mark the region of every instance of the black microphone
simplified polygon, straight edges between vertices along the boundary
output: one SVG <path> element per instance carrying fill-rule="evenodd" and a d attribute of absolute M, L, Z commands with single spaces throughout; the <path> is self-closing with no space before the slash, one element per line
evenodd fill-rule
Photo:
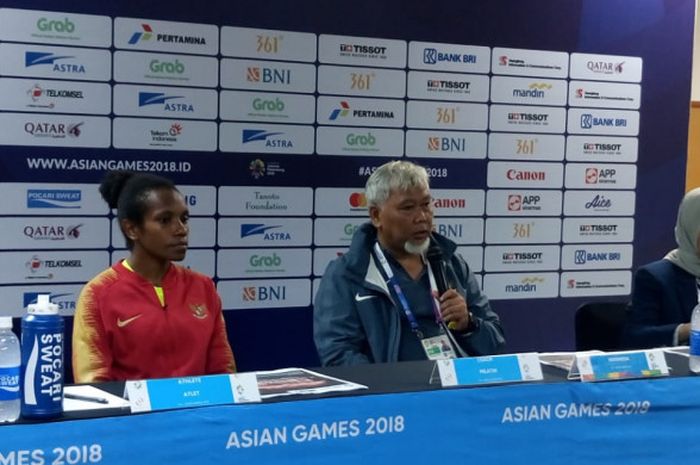
<path fill-rule="evenodd" d="M 432 243 L 426 253 L 426 257 L 430 265 L 434 275 L 439 296 L 441 296 L 450 288 L 448 284 L 446 264 L 442 250 L 436 243 Z"/>

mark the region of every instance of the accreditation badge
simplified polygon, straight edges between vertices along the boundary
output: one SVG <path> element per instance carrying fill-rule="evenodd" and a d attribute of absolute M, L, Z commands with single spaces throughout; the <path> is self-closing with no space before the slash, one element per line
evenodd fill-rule
<path fill-rule="evenodd" d="M 456 358 L 455 352 L 447 335 L 444 334 L 432 337 L 421 339 L 422 345 L 427 357 L 429 360 L 450 359 Z"/>

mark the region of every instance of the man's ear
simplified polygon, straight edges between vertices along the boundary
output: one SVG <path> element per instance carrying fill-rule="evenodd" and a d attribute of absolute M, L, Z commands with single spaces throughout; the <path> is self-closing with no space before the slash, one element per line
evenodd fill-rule
<path fill-rule="evenodd" d="M 120 220 L 120 225 L 124 235 L 132 241 L 136 241 L 138 239 L 140 230 L 137 224 L 131 220 L 127 219 Z"/>
<path fill-rule="evenodd" d="M 381 222 L 379 216 L 380 211 L 379 207 L 375 206 L 370 206 L 369 209 L 369 213 L 370 219 L 374 227 L 378 229 L 381 224 Z"/>

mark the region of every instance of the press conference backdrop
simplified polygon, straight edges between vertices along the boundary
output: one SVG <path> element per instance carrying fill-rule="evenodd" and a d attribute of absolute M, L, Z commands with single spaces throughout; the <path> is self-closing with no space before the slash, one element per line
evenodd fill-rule
<path fill-rule="evenodd" d="M 510 351 L 573 349 L 573 312 L 584 300 L 629 298 L 633 268 L 660 257 L 671 246 L 675 209 L 684 189 L 694 6 L 693 0 L 479 1 L 287 2 L 211 1 L 202 6 L 182 1 L 124 2 L 5 0 L 0 11 L 0 154 L 2 165 L 0 215 L 0 313 L 17 316 L 40 293 L 49 292 L 65 314 L 72 314 L 81 285 L 127 252 L 117 222 L 96 191 L 105 170 L 117 168 L 156 172 L 172 178 L 185 194 L 191 213 L 191 249 L 184 263 L 216 279 L 231 328 L 232 342 L 242 370 L 318 363 L 311 337 L 311 304 L 325 265 L 347 249 L 353 232 L 368 217 L 362 187 L 374 168 L 392 159 L 408 158 L 426 167 L 431 178 L 437 231 L 456 241 L 504 322 Z"/>

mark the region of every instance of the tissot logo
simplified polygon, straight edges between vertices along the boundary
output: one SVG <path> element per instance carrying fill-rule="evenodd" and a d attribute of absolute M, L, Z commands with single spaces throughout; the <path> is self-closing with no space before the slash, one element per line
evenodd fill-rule
<path fill-rule="evenodd" d="M 579 226 L 579 231 L 582 233 L 616 233 L 618 226 L 617 224 L 583 224 Z"/>
<path fill-rule="evenodd" d="M 27 51 L 25 54 L 25 67 L 29 68 L 33 66 L 48 65 L 53 69 L 51 70 L 58 73 L 83 74 L 86 72 L 85 66 L 81 64 L 69 63 L 63 63 L 60 61 L 76 58 L 73 56 L 60 56 L 53 53 L 45 52 L 37 52 Z"/>
<path fill-rule="evenodd" d="M 595 152 L 617 152 L 621 150 L 622 144 L 616 143 L 618 144 L 602 143 L 583 143 L 583 149 L 586 153 Z"/>
<path fill-rule="evenodd" d="M 423 63 L 428 64 L 436 64 L 445 62 L 450 63 L 468 63 L 475 64 L 477 61 L 477 56 L 471 54 L 449 53 L 438 52 L 438 50 L 434 48 L 425 48 L 423 51 Z"/>
<path fill-rule="evenodd" d="M 341 56 L 345 56 L 349 55 L 354 56 L 378 56 L 385 55 L 387 47 L 379 46 L 364 45 L 352 44 L 340 44 L 339 47 Z"/>
<path fill-rule="evenodd" d="M 141 25 L 141 30 L 133 33 L 128 42 L 131 46 L 138 43 L 152 40 L 155 34 L 156 42 L 181 44 L 196 45 L 206 45 L 206 40 L 204 37 L 194 36 L 186 36 L 175 34 L 158 34 L 154 33 L 153 28 L 148 24 L 145 23 Z"/>
<path fill-rule="evenodd" d="M 539 122 L 546 122 L 548 118 L 548 114 L 521 113 L 520 113 L 510 112 L 508 115 L 508 121 L 518 121 Z"/>
<path fill-rule="evenodd" d="M 80 204 L 82 196 L 81 190 L 45 189 L 29 189 L 27 192 L 27 208 L 48 208 L 75 209 L 80 208 Z"/>
<path fill-rule="evenodd" d="M 505 262 L 510 262 L 533 261 L 542 261 L 543 252 L 504 252 L 502 255 L 502 260 Z"/>
<path fill-rule="evenodd" d="M 468 90 L 471 83 L 468 81 L 437 80 L 436 80 L 429 79 L 427 82 L 427 87 L 429 91 L 433 91 L 446 89 L 453 90 Z"/>

